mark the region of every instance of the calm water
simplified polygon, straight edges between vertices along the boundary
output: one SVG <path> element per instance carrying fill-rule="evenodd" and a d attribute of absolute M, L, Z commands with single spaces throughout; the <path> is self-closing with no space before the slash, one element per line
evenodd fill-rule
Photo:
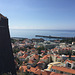
<path fill-rule="evenodd" d="M 75 37 L 75 30 L 46 30 L 36 29 L 38 30 L 32 29 L 10 29 L 10 33 L 11 37 L 20 37 L 32 39 L 30 38 L 36 38 L 35 35 L 48 35 L 49 37 L 49 35 L 53 36 L 57 36 L 68 37 Z"/>

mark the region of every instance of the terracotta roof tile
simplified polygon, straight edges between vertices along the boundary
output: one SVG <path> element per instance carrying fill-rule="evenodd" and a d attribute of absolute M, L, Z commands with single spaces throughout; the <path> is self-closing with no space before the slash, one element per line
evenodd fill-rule
<path fill-rule="evenodd" d="M 23 70 L 23 72 L 25 72 L 27 68 L 27 66 L 20 66 L 19 70 Z"/>
<path fill-rule="evenodd" d="M 65 72 L 75 74 L 75 70 L 64 67 L 54 66 L 52 66 L 52 69 L 54 69 Z"/>
<path fill-rule="evenodd" d="M 45 62 L 44 61 L 40 61 L 36 64 L 40 64 Z"/>
<path fill-rule="evenodd" d="M 50 75 L 51 72 L 46 71 L 42 71 L 42 75 Z"/>
<path fill-rule="evenodd" d="M 75 61 L 69 60 L 67 59 L 65 62 L 66 65 L 67 61 L 69 63 L 74 63 Z"/>
<path fill-rule="evenodd" d="M 39 57 L 39 55 L 36 55 L 36 54 L 32 56 L 36 59 L 40 58 Z"/>
<path fill-rule="evenodd" d="M 40 59 L 46 59 L 51 55 L 46 55 L 42 58 Z"/>
<path fill-rule="evenodd" d="M 41 67 L 40 66 L 36 66 L 36 69 L 41 69 Z"/>
<path fill-rule="evenodd" d="M 75 57 L 75 55 L 71 55 L 71 57 Z M 69 55 L 66 55 L 66 57 L 69 57 Z"/>
<path fill-rule="evenodd" d="M 39 69 L 38 68 L 35 72 L 35 74 L 41 75 L 39 74 L 41 74 L 41 70 Z"/>
<path fill-rule="evenodd" d="M 41 75 L 39 74 L 41 74 L 41 70 L 39 69 L 37 69 L 32 67 L 29 69 L 27 69 L 27 71 L 32 72 L 35 74 Z"/>
<path fill-rule="evenodd" d="M 35 62 L 33 60 L 29 60 L 28 63 L 33 64 Z"/>
<path fill-rule="evenodd" d="M 29 55 L 25 54 L 24 55 L 19 57 L 20 58 L 25 58 Z"/>
<path fill-rule="evenodd" d="M 52 72 L 51 71 L 50 75 L 66 75 L 68 74 L 63 74 Z"/>

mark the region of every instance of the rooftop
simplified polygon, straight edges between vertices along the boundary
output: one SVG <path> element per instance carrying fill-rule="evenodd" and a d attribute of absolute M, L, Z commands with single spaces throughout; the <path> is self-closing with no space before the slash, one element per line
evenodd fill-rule
<path fill-rule="evenodd" d="M 50 75 L 66 75 L 68 74 L 63 74 L 52 72 L 51 71 Z"/>
<path fill-rule="evenodd" d="M 52 70 L 53 69 L 65 72 L 73 74 L 75 74 L 75 70 L 64 67 L 52 66 Z"/>
<path fill-rule="evenodd" d="M 67 59 L 65 62 L 66 65 L 67 61 L 69 63 L 75 63 L 75 61 L 69 60 Z"/>

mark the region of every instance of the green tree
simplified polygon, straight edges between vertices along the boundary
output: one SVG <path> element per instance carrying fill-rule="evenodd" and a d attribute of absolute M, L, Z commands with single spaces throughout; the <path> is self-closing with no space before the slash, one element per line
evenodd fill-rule
<path fill-rule="evenodd" d="M 44 46 L 37 48 L 39 54 L 41 54 L 41 50 L 45 50 Z"/>

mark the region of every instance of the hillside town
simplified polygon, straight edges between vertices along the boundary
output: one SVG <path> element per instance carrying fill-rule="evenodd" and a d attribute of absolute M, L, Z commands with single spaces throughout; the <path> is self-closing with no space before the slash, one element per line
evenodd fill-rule
<path fill-rule="evenodd" d="M 61 40 L 48 40 L 48 41 L 41 38 L 39 39 L 34 39 L 22 38 L 24 39 L 18 38 L 12 38 L 11 40 L 12 44 L 14 59 L 16 60 L 14 60 L 16 65 L 17 75 L 75 75 L 75 42 L 73 41 L 70 43 L 65 42 L 67 41 L 63 42 L 63 40 L 61 43 Z"/>

